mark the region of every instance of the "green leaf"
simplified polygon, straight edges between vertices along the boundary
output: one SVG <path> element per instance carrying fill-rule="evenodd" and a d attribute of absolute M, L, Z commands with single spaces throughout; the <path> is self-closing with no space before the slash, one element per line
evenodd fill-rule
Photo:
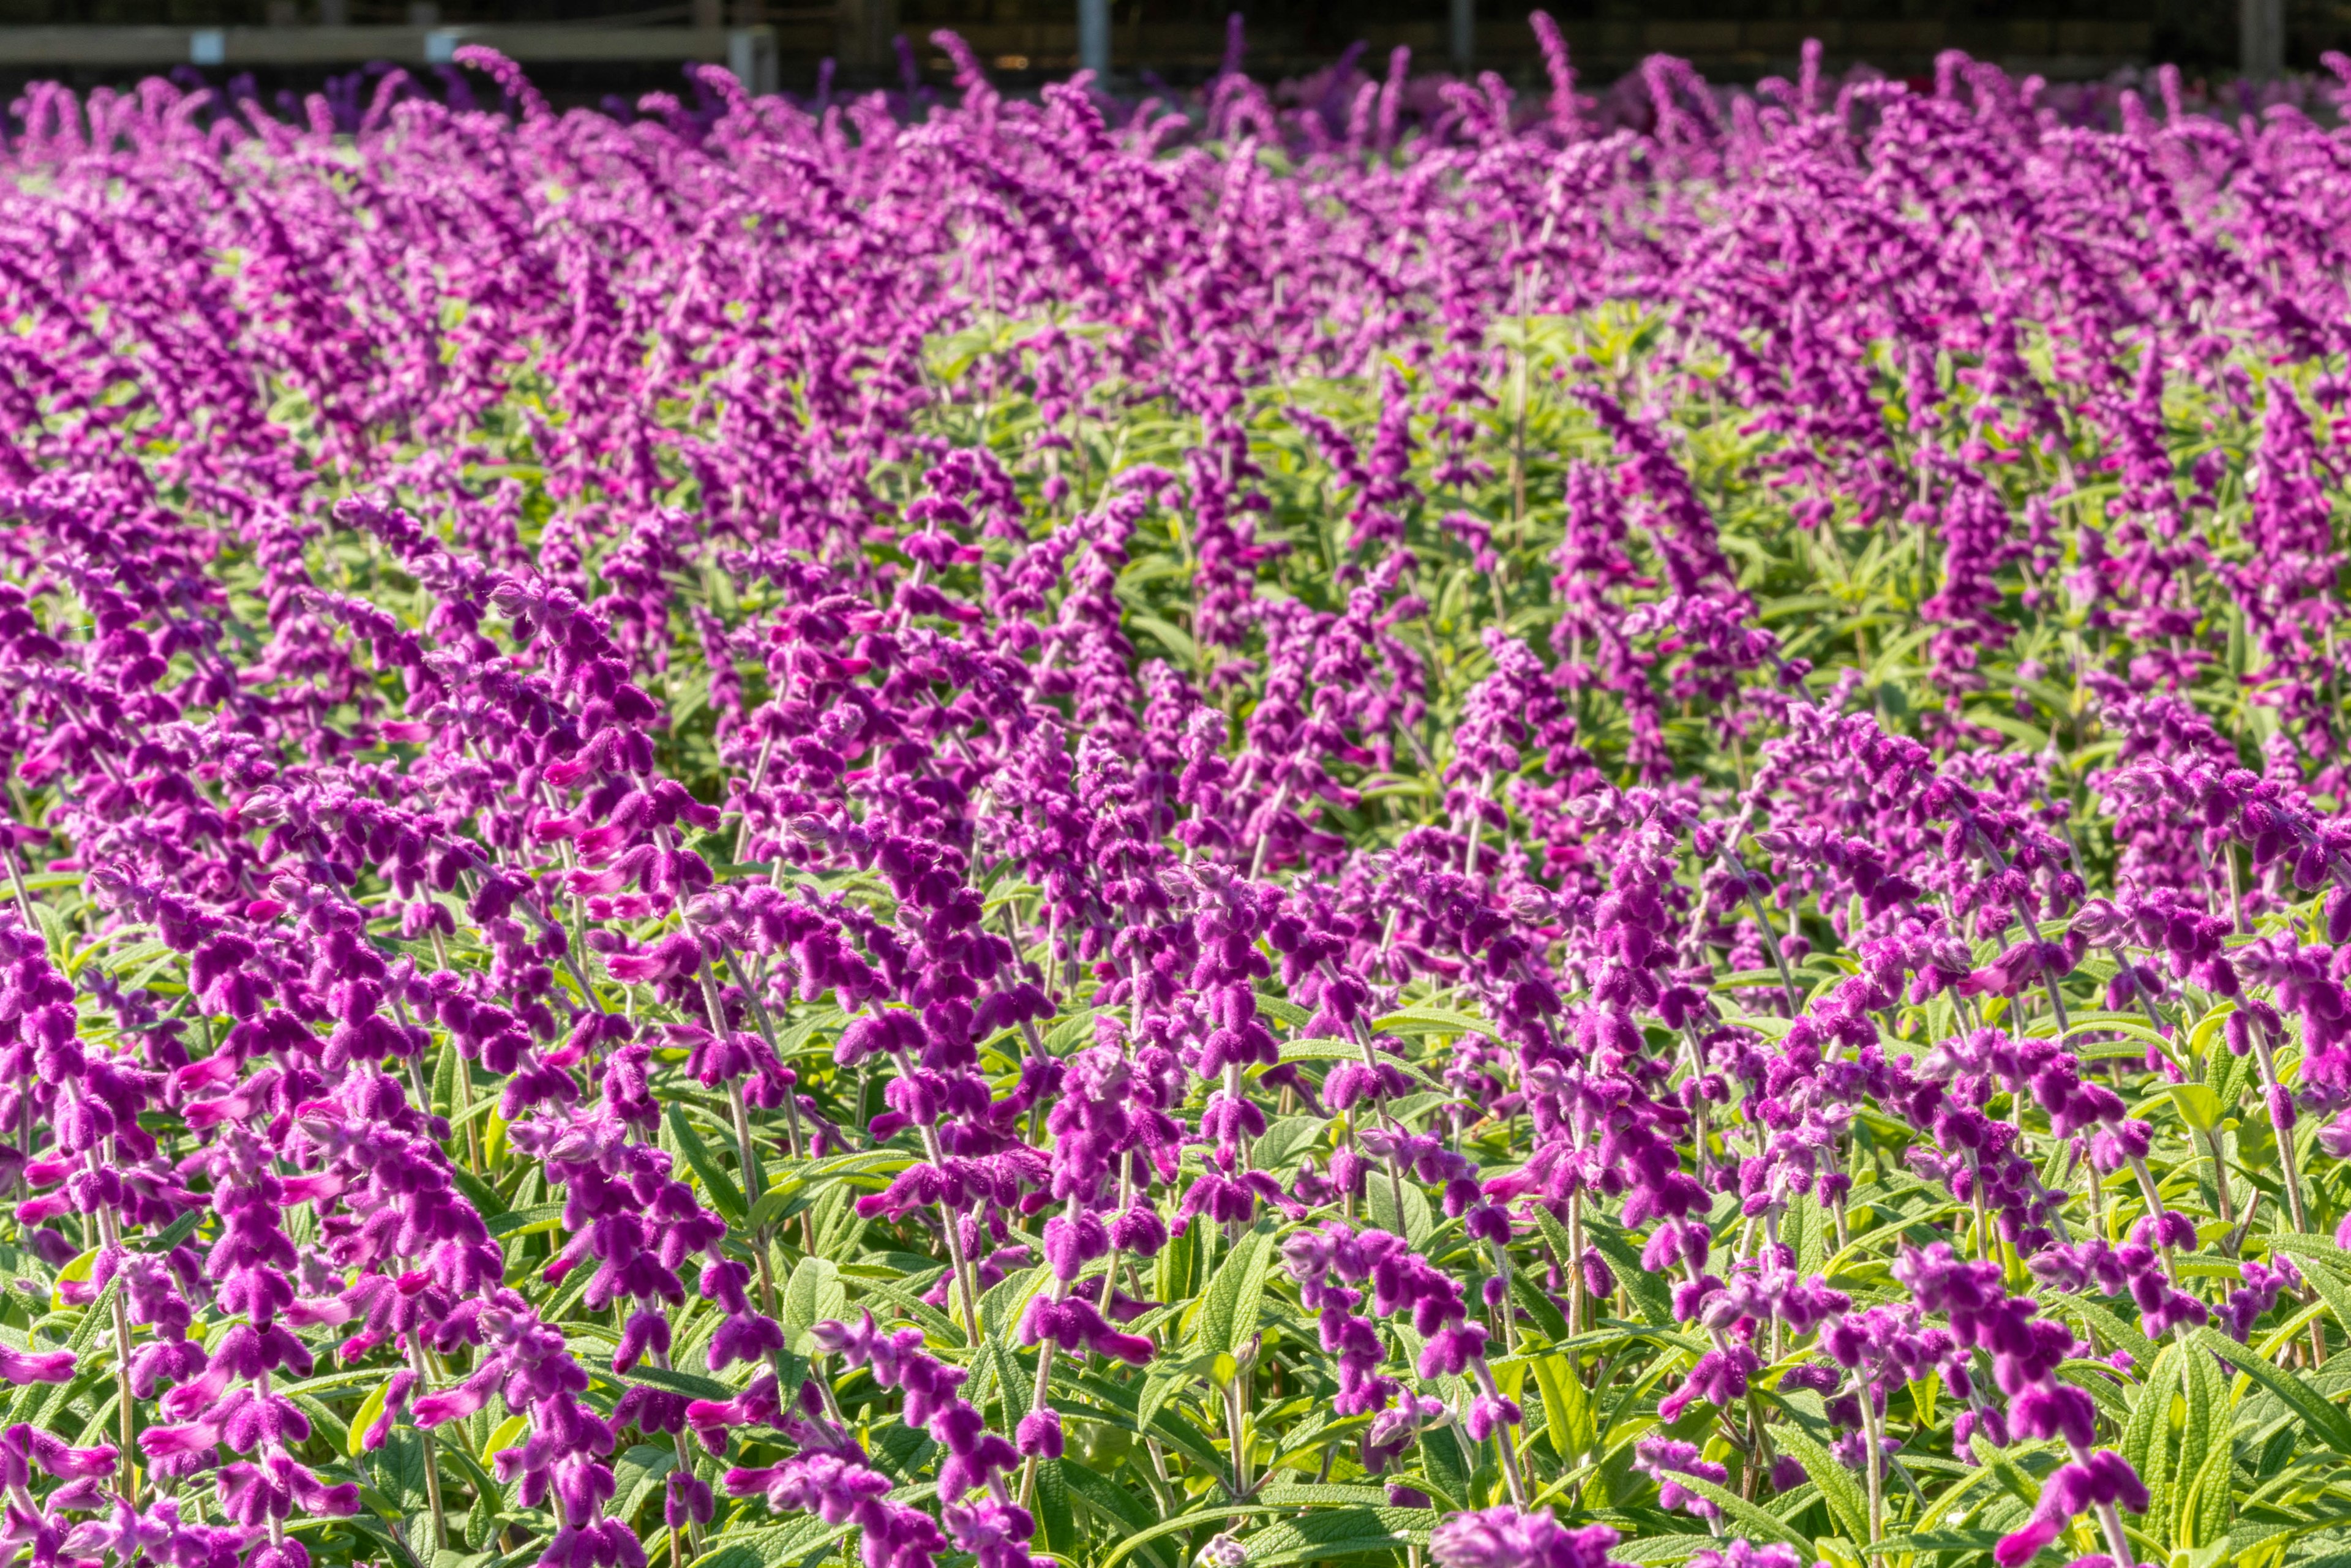
<path fill-rule="evenodd" d="M 2340 1454 L 2351 1457 L 2351 1421 L 2303 1377 L 2278 1369 L 2254 1352 L 2206 1326 L 2195 1330 L 2193 1341 L 2237 1367 L 2241 1373 L 2276 1396 L 2303 1421 L 2315 1437 Z"/>
<path fill-rule="evenodd" d="M 499 1423 L 483 1442 L 479 1456 L 480 1461 L 486 1465 L 494 1464 L 496 1452 L 519 1445 L 528 1429 L 529 1417 L 515 1415 Z"/>
<path fill-rule="evenodd" d="M 1456 1036 L 1468 1034 L 1490 1036 L 1494 1031 L 1493 1025 L 1472 1016 L 1447 1009 L 1425 1008 L 1408 1008 L 1375 1019 L 1371 1026 L 1374 1032 L 1409 1036 Z"/>
<path fill-rule="evenodd" d="M 428 1506 L 411 1510 L 406 1521 L 406 1533 L 413 1552 L 428 1568 L 438 1568 L 442 1553 L 434 1548 L 434 1517 Z"/>
<path fill-rule="evenodd" d="M 1034 1378 L 1025 1375 L 1001 1333 L 991 1333 L 981 1342 L 977 1365 L 987 1370 L 994 1385 L 993 1396 L 1003 1402 L 1006 1431 L 1012 1430 L 1029 1414 Z M 988 1396 L 988 1390 L 968 1396 L 976 1402 L 984 1402 Z"/>
<path fill-rule="evenodd" d="M 1670 1286 L 1665 1278 L 1644 1268 L 1637 1254 L 1624 1241 L 1623 1233 L 1606 1222 L 1594 1223 L 1588 1217 L 1583 1227 L 1590 1244 L 1607 1260 L 1621 1289 L 1627 1292 L 1644 1322 L 1661 1328 L 1675 1323 Z M 1554 1246 L 1562 1246 L 1566 1233 L 1541 1205 L 1533 1206 L 1539 1221 L 1551 1221 L 1542 1227 L 1547 1237 L 1557 1228 L 1560 1236 Z M 1561 1260 L 1565 1267 L 1576 1266 L 1562 1249 Z"/>
<path fill-rule="evenodd" d="M 1367 1507 L 1377 1508 L 1388 1506 L 1384 1486 L 1314 1483 L 1298 1479 L 1291 1474 L 1278 1474 L 1269 1479 L 1261 1493 L 1265 1500 L 1296 1506 Z"/>
<path fill-rule="evenodd" d="M 1958 1530 L 1945 1529 L 1890 1537 L 1865 1549 L 1873 1554 L 1882 1556 L 1910 1552 L 1932 1552 L 1956 1551 L 1971 1554 L 1961 1562 L 1988 1561 L 2003 1532 L 1996 1530 Z"/>
<path fill-rule="evenodd" d="M 781 1304 L 781 1327 L 786 1347 L 797 1354 L 810 1355 L 816 1351 L 810 1331 L 817 1322 L 840 1320 L 847 1312 L 847 1294 L 835 1262 L 821 1257 L 804 1257 L 795 1267 L 787 1282 Z"/>
<path fill-rule="evenodd" d="M 1735 1521 L 1740 1528 L 1740 1532 L 1758 1539 L 1780 1542 L 1803 1549 L 1811 1543 L 1775 1516 L 1729 1490 L 1701 1477 L 1679 1473 L 1674 1478 L 1677 1485 L 1719 1505 L 1728 1523 Z"/>
<path fill-rule="evenodd" d="M 1277 1021 L 1292 1030 L 1304 1029 L 1313 1016 L 1311 1011 L 1283 997 L 1259 991 L 1253 993 L 1256 1009 L 1261 1014 Z"/>
<path fill-rule="evenodd" d="M 1241 1539 L 1251 1568 L 1280 1568 L 1282 1564 L 1395 1551 L 1407 1546 L 1425 1546 L 1438 1517 L 1430 1510 L 1351 1508 L 1308 1512 L 1273 1524 Z"/>
<path fill-rule="evenodd" d="M 70 950 L 71 929 L 66 925 L 63 915 L 50 904 L 45 901 L 33 904 L 33 912 L 38 924 L 42 926 L 45 939 L 53 957 L 63 966 Z"/>
<path fill-rule="evenodd" d="M 2212 1088 L 2203 1083 L 2189 1082 L 2167 1086 L 2168 1094 L 2178 1108 L 2183 1121 L 2199 1134 L 2210 1134 L 2217 1127 L 2222 1114 L 2222 1107 L 2219 1097 Z"/>
<path fill-rule="evenodd" d="M 2347 1287 L 2331 1261 L 2312 1257 L 2301 1270 L 2304 1278 L 2335 1317 L 2338 1324 L 2347 1332 L 2351 1332 L 2351 1287 Z"/>
<path fill-rule="evenodd" d="M 2332 1241 L 2321 1237 L 2285 1232 L 2273 1234 L 2264 1239 L 2271 1250 L 2290 1252 L 2299 1258 L 2312 1258 L 2332 1266 L 2341 1274 L 2351 1278 L 2351 1253 L 2335 1246 Z"/>
<path fill-rule="evenodd" d="M 374 1388 L 351 1418 L 345 1450 L 348 1455 L 356 1459 L 363 1453 L 361 1443 L 365 1433 L 383 1414 L 392 1383 L 388 1376 Z"/>
<path fill-rule="evenodd" d="M 1797 1192 L 1790 1199 L 1782 1239 L 1795 1249 L 1798 1277 L 1805 1279 L 1823 1269 L 1830 1241 L 1834 1237 L 1832 1214 L 1807 1192 Z"/>
<path fill-rule="evenodd" d="M 1834 1458 L 1828 1450 L 1800 1428 L 1789 1424 L 1771 1427 L 1771 1438 L 1782 1451 L 1797 1458 L 1810 1479 L 1818 1484 L 1833 1515 L 1850 1540 L 1864 1541 L 1869 1539 L 1867 1500 L 1864 1489 L 1855 1481 L 1854 1472 Z"/>
<path fill-rule="evenodd" d="M 305 1518 L 298 1516 L 287 1521 L 285 1528 L 290 1532 L 306 1529 L 323 1531 L 348 1528 L 371 1541 L 389 1562 L 404 1561 L 422 1568 L 427 1567 L 376 1519 L 369 1517 L 364 1511 L 357 1515 L 340 1519 L 322 1517 Z M 362 1498 L 368 1496 L 368 1489 L 362 1487 Z"/>
<path fill-rule="evenodd" d="M 2135 1471 L 2154 1485 L 2150 1471 L 2155 1445 L 2161 1434 L 2168 1433 L 2173 1390 L 2179 1386 L 2178 1364 L 2182 1354 L 2177 1343 L 2167 1343 L 2145 1372 L 2135 1398 L 2130 1419 L 2125 1425 L 2119 1451 Z"/>
<path fill-rule="evenodd" d="M 383 1445 L 362 1458 L 362 1471 L 372 1476 L 376 1485 L 405 1514 L 426 1505 L 425 1433 L 414 1428 L 399 1428 L 389 1434 Z"/>
<path fill-rule="evenodd" d="M 1158 1437 L 1170 1448 L 1179 1450 L 1211 1475 L 1225 1469 L 1225 1458 L 1210 1440 L 1179 1411 L 1158 1410 L 1147 1423 L 1137 1419 L 1138 1392 L 1135 1385 L 1116 1383 L 1094 1374 L 1069 1374 L 1060 1369 L 1064 1364 L 1058 1360 L 1050 1385 L 1069 1396 L 1084 1396 L 1083 1401 L 1073 1398 L 1070 1408 L 1089 1402 L 1096 1408 L 1088 1411 L 1089 1417 L 1115 1427 L 1124 1422 L 1134 1430 Z"/>
<path fill-rule="evenodd" d="M 2102 1304 L 2083 1297 L 2056 1291 L 2043 1292 L 2043 1299 L 2083 1319 L 2106 1343 L 2131 1354 L 2134 1364 L 2144 1366 L 2155 1360 L 2158 1349 L 2143 1333 Z"/>
<path fill-rule="evenodd" d="M 1264 1135 L 1254 1141 L 1249 1149 L 1250 1166 L 1260 1170 L 1278 1171 L 1297 1164 L 1306 1152 L 1322 1141 L 1331 1124 L 1328 1119 L 1312 1116 L 1297 1116 L 1280 1119 L 1270 1124 Z"/>
<path fill-rule="evenodd" d="M 752 1204 L 744 1228 L 755 1232 L 771 1231 L 780 1217 L 785 1218 L 788 1207 L 797 1213 L 796 1204 L 804 1207 L 805 1204 L 798 1188 L 774 1186 L 766 1191 Z"/>
<path fill-rule="evenodd" d="M 1143 1496 L 1081 1463 L 1063 1461 L 1062 1482 L 1074 1499 L 1121 1534 L 1150 1526 L 1154 1516 Z M 1162 1548 L 1153 1548 L 1154 1559 L 1165 1562 Z"/>
<path fill-rule="evenodd" d="M 452 1165 L 447 1171 L 455 1184 L 486 1221 L 494 1217 L 507 1212 L 509 1207 L 488 1184 L 461 1166 Z"/>
<path fill-rule="evenodd" d="M 1589 1395 L 1568 1356 L 1555 1354 L 1538 1357 L 1532 1364 L 1542 1398 L 1546 1424 L 1554 1451 L 1562 1461 L 1571 1463 L 1592 1448 L 1596 1440 Z"/>
<path fill-rule="evenodd" d="M 1545 1337 L 1554 1344 L 1568 1338 L 1565 1316 L 1531 1276 L 1523 1271 L 1514 1271 L 1510 1281 L 1512 1299 L 1531 1317 Z"/>
<path fill-rule="evenodd" d="M 982 1293 L 977 1316 L 983 1334 L 1007 1334 L 1016 1330 L 1033 1297 L 1053 1281 L 1050 1264 L 1042 1263 L 1011 1276 Z"/>
<path fill-rule="evenodd" d="M 346 1393 L 350 1390 L 369 1385 L 384 1375 L 383 1369 L 376 1366 L 327 1374 L 293 1383 L 275 1385 L 275 1391 L 288 1396 L 319 1396 Z"/>
<path fill-rule="evenodd" d="M 1611 1550 L 1608 1560 L 1647 1567 L 1680 1563 L 1704 1552 L 1719 1552 L 1723 1542 L 1712 1536 L 1699 1533 L 1640 1537 L 1625 1542 Z"/>
<path fill-rule="evenodd" d="M 2250 1057 L 2238 1057 L 2223 1050 L 2219 1052 L 2209 1081 L 2219 1101 L 2224 1117 L 2235 1109 L 2253 1068 Z"/>
<path fill-rule="evenodd" d="M 1186 1227 L 1183 1234 L 1173 1238 L 1161 1249 L 1154 1271 L 1155 1291 L 1159 1299 L 1175 1305 L 1190 1301 L 1200 1289 L 1200 1278 L 1207 1239 L 1212 1233 L 1210 1226 L 1196 1223 Z"/>
<path fill-rule="evenodd" d="M 2294 1564 L 2292 1568 L 2351 1568 L 2351 1548 L 2325 1552 L 2317 1556 L 2301 1559 Z M 2219 1562 L 2230 1561 L 2227 1557 L 2218 1557 Z"/>
<path fill-rule="evenodd" d="M 1292 1039 L 1281 1044 L 1279 1061 L 1285 1062 L 1317 1061 L 1361 1061 L 1361 1048 L 1353 1042 L 1323 1038 Z"/>
<path fill-rule="evenodd" d="M 1425 1191 L 1417 1181 L 1406 1183 L 1389 1179 L 1390 1174 L 1374 1166 L 1368 1177 L 1366 1206 L 1374 1227 L 1404 1236 L 1416 1249 L 1424 1246 L 1435 1228 L 1434 1216 Z"/>
<path fill-rule="evenodd" d="M 2224 1435 L 2210 1449 L 2182 1492 L 2174 1540 L 2177 1544 L 2191 1548 L 2215 1543 L 2226 1534 L 2233 1511 L 2231 1490 L 2233 1461 L 2231 1439 Z"/>
<path fill-rule="evenodd" d="M 436 1061 L 432 1088 L 433 1113 L 445 1118 L 455 1114 L 455 1094 L 457 1072 L 464 1070 L 454 1035 L 446 1035 Z"/>
<path fill-rule="evenodd" d="M 58 1287 L 64 1284 L 89 1281 L 93 1273 L 99 1249 L 93 1246 L 68 1261 L 55 1275 L 50 1296 L 51 1312 L 63 1312 L 68 1305 Z"/>
<path fill-rule="evenodd" d="M 1061 1055 L 1093 1037 L 1095 1020 L 1109 1009 L 1091 1009 L 1064 1019 L 1053 1025 L 1040 1041 L 1048 1055 Z"/>
<path fill-rule="evenodd" d="M 747 1209 L 741 1190 L 714 1157 L 680 1104 L 674 1103 L 668 1106 L 667 1125 L 692 1168 L 700 1178 L 710 1203 L 730 1223 L 741 1228 L 747 1220 Z"/>
<path fill-rule="evenodd" d="M 1187 668 L 1196 668 L 1199 663 L 1198 650 L 1192 638 L 1183 631 L 1158 617 L 1129 610 L 1123 617 L 1125 622 L 1149 634 Z"/>
<path fill-rule="evenodd" d="M 803 1563 L 847 1535 L 854 1526 L 849 1523 L 829 1524 L 818 1518 L 803 1517 L 778 1525 L 745 1530 L 732 1528 L 708 1540 L 705 1553 L 693 1560 L 692 1568 L 778 1568 Z M 904 1500 L 911 1492 L 935 1490 L 927 1487 L 920 1489 L 904 1488 L 891 1494 L 893 1500 Z"/>
<path fill-rule="evenodd" d="M 2022 1469 L 2006 1450 L 1991 1447 L 1987 1440 L 1975 1451 L 1985 1458 L 2003 1487 L 2016 1500 L 2028 1505 L 2037 1504 L 2040 1495 L 2040 1483 Z"/>
<path fill-rule="evenodd" d="M 119 1414 L 120 1404 L 119 1390 L 110 1395 L 69 1439 L 74 1447 L 89 1447 L 106 1443 L 120 1435 Z M 111 1390 L 118 1387 L 110 1377 L 103 1385 Z"/>
<path fill-rule="evenodd" d="M 206 1212 L 199 1209 L 181 1215 L 162 1231 L 143 1239 L 139 1244 L 142 1250 L 154 1254 L 167 1253 L 194 1234 Z"/>
<path fill-rule="evenodd" d="M 561 1224 L 566 1204 L 549 1202 L 520 1210 L 511 1210 L 488 1218 L 485 1227 L 493 1237 L 503 1238 L 519 1237 L 556 1230 Z"/>
<path fill-rule="evenodd" d="M 642 1362 L 626 1374 L 616 1374 L 601 1367 L 594 1373 L 597 1377 L 609 1377 L 624 1384 L 643 1384 L 699 1398 L 723 1401 L 733 1399 L 740 1390 L 706 1376 L 669 1368 L 662 1368 Z"/>
<path fill-rule="evenodd" d="M 1155 1361 L 1145 1372 L 1137 1394 L 1134 1416 L 1138 1427 L 1148 1428 L 1167 1399 L 1189 1382 L 1194 1374 Z"/>
<path fill-rule="evenodd" d="M 691 1568 L 767 1568 L 769 1559 L 759 1547 L 756 1547 L 747 1540 L 730 1540 L 721 1536 L 711 1542 L 712 1549 L 692 1562 Z M 834 1528 L 844 1535 L 852 1526 L 844 1524 Z M 781 1535 L 783 1526 L 775 1531 L 761 1533 Z M 829 1543 L 820 1540 L 814 1544 L 820 1545 Z M 788 1560 L 778 1557 L 774 1560 L 779 1563 Z"/>
<path fill-rule="evenodd" d="M 1421 1433 L 1416 1446 L 1425 1472 L 1419 1484 L 1436 1495 L 1438 1501 L 1456 1511 L 1467 1507 L 1472 1493 L 1472 1467 L 1464 1458 L 1462 1436 L 1454 1428 L 1443 1428 Z"/>
<path fill-rule="evenodd" d="M 1200 1525 L 1253 1514 L 1275 1511 L 1277 1506 L 1264 1503 L 1241 1503 L 1217 1506 L 1192 1511 L 1125 1536 L 1095 1564 L 1095 1568 L 1112 1568 L 1149 1542 L 1196 1528 Z"/>
<path fill-rule="evenodd" d="M 1061 1554 L 1073 1553 L 1082 1543 L 1072 1514 L 1070 1492 L 1064 1478 L 1065 1462 L 1057 1458 L 1040 1461 L 1036 1469 L 1035 1516 L 1046 1550 Z"/>
<path fill-rule="evenodd" d="M 1270 1230 L 1260 1228 L 1245 1233 L 1219 1264 L 1200 1303 L 1193 1334 L 1194 1343 L 1202 1350 L 1239 1355 L 1255 1337 L 1265 1281 L 1277 1251 Z"/>
<path fill-rule="evenodd" d="M 2193 1487 L 2213 1449 L 2216 1430 L 2222 1432 L 2220 1446 L 2225 1452 L 2227 1445 L 2223 1422 L 2227 1406 L 2227 1392 L 2210 1357 L 2191 1355 L 2182 1360 L 2185 1416 L 2176 1463 L 2171 1470 L 2173 1497 L 2176 1504 L 2170 1521 L 2173 1542 L 2179 1542 L 2193 1527 Z"/>

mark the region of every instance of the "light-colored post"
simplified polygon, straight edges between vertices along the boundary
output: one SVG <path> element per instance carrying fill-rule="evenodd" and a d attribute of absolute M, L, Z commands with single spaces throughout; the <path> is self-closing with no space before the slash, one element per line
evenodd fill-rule
<path fill-rule="evenodd" d="M 1474 67 L 1476 51 L 1476 0 L 1450 0 L 1449 16 L 1449 37 L 1451 59 L 1456 71 L 1465 75 Z"/>
<path fill-rule="evenodd" d="M 1099 82 L 1106 82 L 1111 71 L 1112 49 L 1110 0 L 1078 0 L 1078 26 L 1080 63 L 1081 68 L 1093 72 Z"/>
<path fill-rule="evenodd" d="M 728 68 L 746 91 L 755 97 L 773 95 L 778 89 L 777 50 L 773 30 L 764 26 L 731 29 L 728 34 Z"/>
<path fill-rule="evenodd" d="M 2245 77 L 2259 80 L 2273 79 L 2283 73 L 2285 44 L 2283 0 L 2240 0 L 2241 37 L 2241 66 Z"/>

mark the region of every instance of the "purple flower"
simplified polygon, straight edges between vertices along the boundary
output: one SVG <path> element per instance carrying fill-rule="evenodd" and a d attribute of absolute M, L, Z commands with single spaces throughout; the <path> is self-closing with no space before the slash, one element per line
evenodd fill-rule
<path fill-rule="evenodd" d="M 1617 1531 L 1603 1524 L 1570 1531 L 1548 1514 L 1504 1507 L 1458 1515 L 1435 1530 L 1429 1545 L 1433 1560 L 1444 1568 L 1603 1568 L 1618 1538 Z"/>
<path fill-rule="evenodd" d="M 1659 1484 L 1659 1506 L 1668 1509 L 1679 1509 L 1708 1521 L 1719 1518 L 1719 1505 L 1680 1486 L 1677 1477 L 1696 1477 L 1719 1486 L 1729 1480 L 1728 1467 L 1704 1460 L 1697 1446 L 1669 1438 L 1644 1437 L 1635 1446 L 1635 1468 Z"/>

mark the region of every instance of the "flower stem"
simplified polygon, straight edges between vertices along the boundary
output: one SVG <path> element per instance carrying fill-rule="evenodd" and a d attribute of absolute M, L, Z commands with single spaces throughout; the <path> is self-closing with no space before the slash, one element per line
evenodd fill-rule
<path fill-rule="evenodd" d="M 1868 1379 L 1855 1373 L 1863 1424 L 1866 1467 L 1869 1541 L 1874 1546 L 1883 1539 L 1884 1457 L 1879 1438 L 1879 1423 L 1874 1391 Z"/>
<path fill-rule="evenodd" d="M 442 1489 L 438 1473 L 435 1440 L 432 1431 L 419 1428 L 422 1441 L 427 1495 L 434 1525 L 434 1542 L 436 1552 L 447 1549 L 449 1542 Z M 420 1388 L 429 1385 L 429 1375 L 421 1343 L 411 1333 L 408 1345 L 410 1360 Z"/>
<path fill-rule="evenodd" d="M 111 1312 L 116 1351 L 115 1366 L 118 1392 L 122 1494 L 135 1510 L 140 1496 L 140 1472 L 136 1461 L 135 1433 L 135 1406 L 131 1383 L 131 1329 L 129 1320 L 126 1298 L 127 1281 L 119 1276 L 112 1291 Z M 116 1215 L 110 1207 L 101 1206 L 98 1211 L 102 1240 L 108 1249 L 120 1255 L 120 1244 Z M 94 1168 L 96 1162 L 94 1152 L 90 1157 Z"/>

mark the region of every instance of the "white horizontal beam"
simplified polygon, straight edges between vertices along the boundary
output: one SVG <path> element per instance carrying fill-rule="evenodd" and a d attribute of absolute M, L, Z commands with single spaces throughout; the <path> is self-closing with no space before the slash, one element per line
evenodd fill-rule
<path fill-rule="evenodd" d="M 190 63 L 227 68 L 355 65 L 377 60 L 416 65 L 444 64 L 460 43 L 483 43 L 521 64 L 701 61 L 717 64 L 774 56 L 770 30 L 673 26 L 609 27 L 573 26 L 490 25 L 426 28 L 371 26 L 200 28 L 118 26 L 0 26 L 0 69 L 26 67 L 168 67 Z M 829 8 L 789 13 L 779 21 L 829 23 L 835 14 Z"/>

